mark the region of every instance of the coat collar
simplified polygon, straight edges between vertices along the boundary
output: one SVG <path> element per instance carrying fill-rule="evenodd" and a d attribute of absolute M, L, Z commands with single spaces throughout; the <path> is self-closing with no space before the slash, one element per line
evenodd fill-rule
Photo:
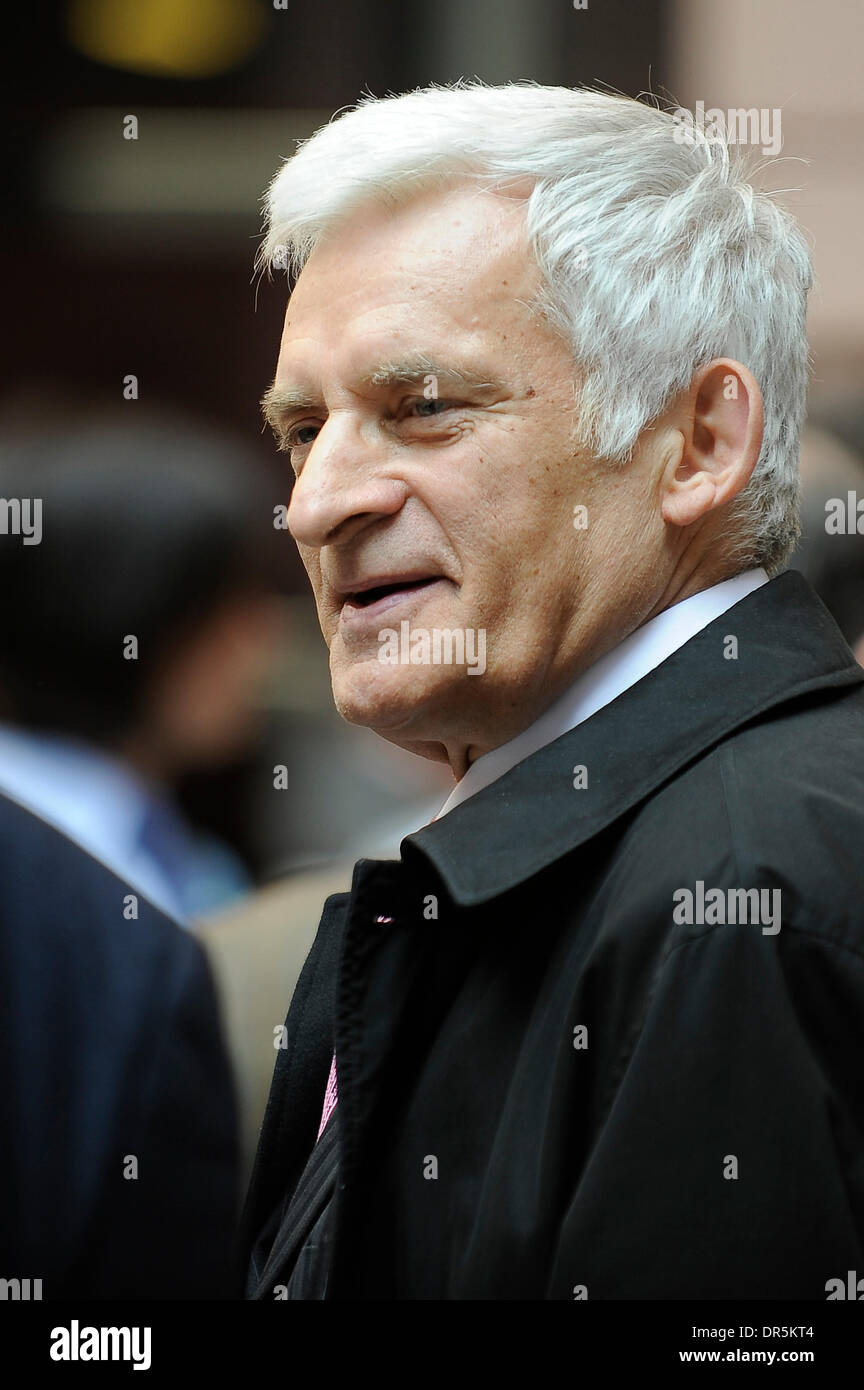
<path fill-rule="evenodd" d="M 691 762 L 738 728 L 773 707 L 812 691 L 864 682 L 864 675 L 830 615 L 805 578 L 790 569 L 734 605 L 618 698 L 434 822 L 402 840 L 402 858 L 407 864 L 419 854 L 436 868 L 454 901 L 463 906 L 476 906 L 514 888 L 599 833 Z M 580 791 L 573 788 L 573 768 L 578 764 L 587 767 L 588 787 Z M 724 639 L 730 633 L 738 639 L 738 659 L 724 658 Z"/>

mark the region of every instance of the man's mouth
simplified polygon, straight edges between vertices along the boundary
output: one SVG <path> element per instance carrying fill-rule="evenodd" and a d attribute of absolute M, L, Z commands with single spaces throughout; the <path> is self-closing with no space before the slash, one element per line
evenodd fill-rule
<path fill-rule="evenodd" d="M 368 607 L 387 596 L 399 593 L 404 593 L 425 587 L 436 581 L 431 577 L 410 581 L 400 580 L 375 586 L 367 589 L 347 594 L 346 601 L 355 607 L 364 608 Z"/>
<path fill-rule="evenodd" d="M 370 617 L 375 616 L 404 601 L 408 600 L 415 594 L 420 595 L 438 584 L 446 582 L 440 574 L 411 579 L 401 578 L 371 584 L 345 593 L 342 605 L 342 620 L 360 620 L 360 614 Z"/>

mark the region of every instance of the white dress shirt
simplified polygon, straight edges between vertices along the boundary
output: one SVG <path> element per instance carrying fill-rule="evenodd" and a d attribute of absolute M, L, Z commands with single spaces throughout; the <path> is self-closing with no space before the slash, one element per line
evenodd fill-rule
<path fill-rule="evenodd" d="M 149 802 L 149 790 L 121 761 L 83 741 L 8 725 L 0 726 L 0 790 L 57 828 L 167 913 L 178 916 L 179 907 L 156 863 L 138 845 L 138 833 Z"/>
<path fill-rule="evenodd" d="M 763 568 L 755 568 L 704 590 L 668 608 L 630 634 L 626 639 L 587 669 L 533 724 L 508 742 L 474 760 L 437 815 L 436 820 L 497 779 L 526 758 L 586 720 L 648 674 L 716 618 L 769 580 Z"/>

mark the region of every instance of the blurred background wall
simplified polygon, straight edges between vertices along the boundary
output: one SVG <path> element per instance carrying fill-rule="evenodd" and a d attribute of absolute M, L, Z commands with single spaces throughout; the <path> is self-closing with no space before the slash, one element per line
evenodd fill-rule
<path fill-rule="evenodd" d="M 811 389 L 811 407 L 822 412 L 860 392 L 864 383 L 864 97 L 861 67 L 864 44 L 864 9 L 859 0 L 830 0 L 817 6 L 805 0 L 672 0 L 668 18 L 670 86 L 683 106 L 703 100 L 706 108 L 768 107 L 782 110 L 783 159 L 770 186 L 790 189 L 783 199 L 806 228 L 813 248 L 817 283 L 810 302 L 809 331 L 816 364 Z"/>

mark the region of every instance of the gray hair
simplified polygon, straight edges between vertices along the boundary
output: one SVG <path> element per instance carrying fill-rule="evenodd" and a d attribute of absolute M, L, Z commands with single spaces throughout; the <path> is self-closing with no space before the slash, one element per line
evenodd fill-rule
<path fill-rule="evenodd" d="M 765 434 L 755 473 L 731 509 L 727 559 L 740 568 L 759 563 L 775 574 L 788 558 L 799 533 L 798 453 L 808 382 L 806 299 L 813 280 L 808 245 L 793 218 L 768 193 L 752 187 L 751 157 L 721 133 L 706 134 L 694 121 L 688 141 L 680 138 L 680 119 L 657 106 L 602 92 L 516 83 L 494 86 L 462 81 L 381 99 L 369 97 L 319 130 L 279 169 L 266 194 L 266 231 L 257 264 L 298 274 L 318 242 L 365 202 L 394 207 L 430 190 L 463 178 L 492 193 L 527 179 L 526 234 L 541 271 L 542 285 L 533 306 L 564 337 L 578 367 L 579 437 L 598 457 L 625 464 L 640 434 L 691 381 L 695 370 L 716 357 L 731 356 L 748 367 L 761 387 L 765 410 Z"/>

